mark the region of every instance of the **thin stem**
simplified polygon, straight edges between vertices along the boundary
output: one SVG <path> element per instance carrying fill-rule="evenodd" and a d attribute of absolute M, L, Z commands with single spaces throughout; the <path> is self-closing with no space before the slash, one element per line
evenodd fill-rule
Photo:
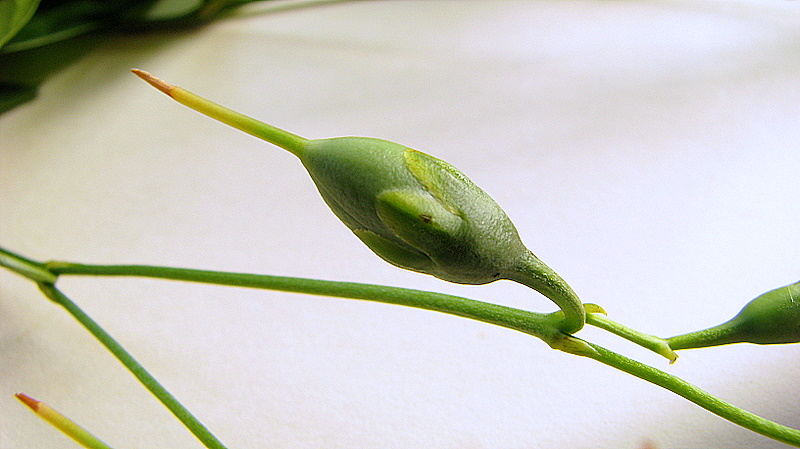
<path fill-rule="evenodd" d="M 717 326 L 699 331 L 689 333 L 671 337 L 666 340 L 672 349 L 677 350 L 691 349 L 737 343 L 743 342 L 740 330 L 736 328 L 736 323 L 729 321 Z"/>
<path fill-rule="evenodd" d="M 48 270 L 60 275 L 70 275 L 137 276 L 268 289 L 377 301 L 438 311 L 493 324 L 527 333 L 543 339 L 554 348 L 588 357 L 668 390 L 701 407 L 712 413 L 752 431 L 800 448 L 800 431 L 773 422 L 734 406 L 673 375 L 633 360 L 599 346 L 559 332 L 561 341 L 554 335 L 553 329 L 560 321 L 556 314 L 543 315 L 497 305 L 436 293 L 375 285 L 283 277 L 137 265 L 115 266 L 85 265 L 62 262 L 47 263 Z"/>
<path fill-rule="evenodd" d="M 586 320 L 586 314 L 584 306 L 578 296 L 566 282 L 557 273 L 531 253 L 527 251 L 526 258 L 518 264 L 508 278 L 527 286 L 541 293 L 554 302 L 563 311 L 563 320 L 560 330 L 571 334 L 581 330 Z"/>
<path fill-rule="evenodd" d="M 209 449 L 227 449 L 222 443 L 165 388 L 109 334 L 71 300 L 51 284 L 39 282 L 39 287 L 46 296 L 63 307 L 94 336 L 155 396 Z"/>
<path fill-rule="evenodd" d="M 47 270 L 54 275 L 69 275 L 137 276 L 296 292 L 338 297 L 369 300 L 414 307 L 447 313 L 493 324 L 527 333 L 543 339 L 554 348 L 590 358 L 666 389 L 703 408 L 727 420 L 757 433 L 800 448 L 800 431 L 778 424 L 736 407 L 673 375 L 633 360 L 599 346 L 559 332 L 556 327 L 561 321 L 560 312 L 544 315 L 442 294 L 385 286 L 295 278 L 138 265 L 112 266 L 75 264 L 66 262 L 51 262 L 45 265 Z M 95 324 L 93 332 L 91 320 L 51 285 L 40 283 L 40 287 L 50 297 L 58 301 L 82 322 L 88 320 L 85 326 L 110 348 L 115 347 L 126 353 Z M 590 313 L 601 312 L 599 308 L 591 307 Z"/>
<path fill-rule="evenodd" d="M 732 405 L 685 381 L 675 376 L 628 358 L 597 345 L 589 343 L 595 350 L 595 355 L 587 356 L 602 363 L 664 388 L 705 409 L 733 423 L 765 436 L 796 447 L 800 447 L 800 431 L 774 422 Z"/>
<path fill-rule="evenodd" d="M 54 283 L 58 277 L 47 270 L 44 264 L 28 259 L 4 249 L 0 247 L 0 265 L 9 269 L 27 278 L 36 282 L 43 282 Z"/>
<path fill-rule="evenodd" d="M 610 319 L 602 313 L 587 313 L 587 324 L 600 328 L 619 336 L 663 356 L 673 363 L 677 360 L 678 356 L 664 339 L 637 331 L 614 321 Z"/>
<path fill-rule="evenodd" d="M 132 68 L 132 72 L 150 84 L 180 103 L 203 114 L 242 131 L 285 149 L 295 155 L 299 157 L 310 141 L 304 138 L 234 111 L 197 95 L 180 87 L 173 85 L 162 80 L 145 71 Z"/>
<path fill-rule="evenodd" d="M 129 276 L 155 278 L 280 291 L 354 299 L 375 301 L 436 311 L 473 319 L 510 328 L 539 337 L 547 341 L 553 339 L 555 334 L 559 333 L 555 327 L 558 320 L 553 318 L 552 314 L 536 313 L 439 293 L 379 285 L 278 276 L 213 271 L 168 267 L 137 265 L 88 265 L 64 262 L 50 262 L 45 264 L 51 272 L 62 275 Z"/>

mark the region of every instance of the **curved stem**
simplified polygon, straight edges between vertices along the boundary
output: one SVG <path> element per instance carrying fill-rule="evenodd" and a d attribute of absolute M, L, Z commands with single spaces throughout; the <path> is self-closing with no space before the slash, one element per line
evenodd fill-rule
<path fill-rule="evenodd" d="M 563 321 L 560 328 L 563 332 L 571 334 L 581 330 L 586 320 L 586 312 L 581 300 L 565 280 L 532 253 L 528 252 L 525 259 L 521 260 L 512 272 L 507 275 L 508 279 L 529 287 L 547 297 L 559 307 L 563 313 Z"/>

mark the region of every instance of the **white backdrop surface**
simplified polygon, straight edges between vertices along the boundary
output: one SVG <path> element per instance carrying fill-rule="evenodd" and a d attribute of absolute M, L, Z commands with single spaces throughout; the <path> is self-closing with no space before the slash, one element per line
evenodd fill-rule
<path fill-rule="evenodd" d="M 529 247 L 568 281 L 584 300 L 602 304 L 614 319 L 651 334 L 669 336 L 713 325 L 732 317 L 751 297 L 800 279 L 800 3 L 788 1 L 520 2 L 374 1 L 275 11 L 266 3 L 197 31 L 112 39 L 46 83 L 38 99 L 0 117 L 0 245 L 32 258 L 97 263 L 142 263 L 376 283 L 445 292 L 536 311 L 555 310 L 544 297 L 506 281 L 480 287 L 454 285 L 385 264 L 360 243 L 328 210 L 293 155 L 179 106 L 128 72 L 136 66 L 230 107 L 309 138 L 362 135 L 393 140 L 454 163 L 507 210 Z M 358 301 L 128 278 L 111 279 L 64 277 L 58 285 L 140 360 L 231 448 L 436 449 L 640 448 L 649 441 L 659 448 L 779 448 L 785 446 L 734 426 L 668 392 L 597 363 L 551 350 L 538 340 L 516 332 L 432 312 Z M 76 447 L 18 403 L 12 395 L 21 391 L 51 404 L 117 448 L 201 447 L 104 349 L 30 283 L 4 271 L 0 277 L 0 448 L 13 449 Z M 800 428 L 799 348 L 738 346 L 684 352 L 675 365 L 589 328 L 579 334 L 682 377 L 739 406 L 791 426 Z"/>

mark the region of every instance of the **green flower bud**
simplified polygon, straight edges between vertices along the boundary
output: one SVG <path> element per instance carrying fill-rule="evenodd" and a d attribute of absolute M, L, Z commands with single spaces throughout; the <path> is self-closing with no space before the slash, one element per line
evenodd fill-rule
<path fill-rule="evenodd" d="M 226 109 L 180 88 L 165 83 L 141 71 L 134 72 L 178 101 L 203 113 L 284 148 L 299 157 L 325 201 L 339 219 L 378 256 L 399 267 L 428 274 L 450 282 L 465 284 L 484 284 L 500 279 L 513 280 L 537 290 L 556 303 L 565 314 L 560 330 L 567 333 L 577 332 L 585 323 L 585 311 L 579 298 L 564 280 L 526 248 L 512 222 L 493 199 L 458 170 L 444 161 L 398 144 L 374 138 L 354 137 L 308 140 Z"/>
<path fill-rule="evenodd" d="M 531 287 L 547 296 L 562 308 L 568 316 L 572 332 L 579 329 L 585 319 L 582 304 L 570 287 L 554 272 L 529 251 L 522 242 L 513 223 L 493 199 L 452 165 L 424 153 L 384 140 L 360 137 L 343 137 L 310 141 L 299 156 L 329 207 L 368 247 L 385 260 L 399 267 L 432 275 L 447 281 L 465 284 L 484 284 L 500 279 L 510 279 Z"/>
<path fill-rule="evenodd" d="M 800 281 L 765 293 L 752 300 L 732 319 L 720 325 L 708 329 L 674 337 L 668 339 L 669 345 L 675 350 L 715 346 L 735 343 L 746 342 L 758 344 L 780 344 L 800 342 Z"/>

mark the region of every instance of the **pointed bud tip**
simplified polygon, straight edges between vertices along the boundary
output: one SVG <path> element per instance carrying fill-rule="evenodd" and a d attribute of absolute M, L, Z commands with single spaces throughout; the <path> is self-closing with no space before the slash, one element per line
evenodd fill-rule
<path fill-rule="evenodd" d="M 40 403 L 41 402 L 28 396 L 22 393 L 18 393 L 14 396 L 34 411 L 38 411 Z"/>
<path fill-rule="evenodd" d="M 172 92 L 176 86 L 170 84 L 154 76 L 148 72 L 135 68 L 130 70 L 136 75 L 147 82 L 154 87 L 166 94 L 172 97 Z"/>

